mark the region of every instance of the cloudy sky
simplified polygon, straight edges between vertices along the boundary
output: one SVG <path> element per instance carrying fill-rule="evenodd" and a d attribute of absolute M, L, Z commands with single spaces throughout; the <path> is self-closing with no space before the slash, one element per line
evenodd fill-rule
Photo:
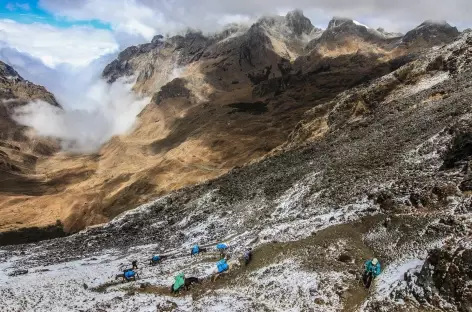
<path fill-rule="evenodd" d="M 391 31 L 406 31 L 427 19 L 446 20 L 460 28 L 468 27 L 471 21 L 472 1 L 467 0 L 323 0 L 151 0 L 2 0 L 0 6 L 0 42 L 20 51 L 28 53 L 40 59 L 47 65 L 53 67 L 61 63 L 67 63 L 78 66 L 86 64 L 103 55 L 111 53 L 132 44 L 148 41 L 156 34 L 174 33 L 186 27 L 199 28 L 205 31 L 215 31 L 224 24 L 230 22 L 247 22 L 265 14 L 282 14 L 294 8 L 301 8 L 315 25 L 325 27 L 332 16 L 342 16 L 351 17 L 372 27 L 382 27 Z"/>

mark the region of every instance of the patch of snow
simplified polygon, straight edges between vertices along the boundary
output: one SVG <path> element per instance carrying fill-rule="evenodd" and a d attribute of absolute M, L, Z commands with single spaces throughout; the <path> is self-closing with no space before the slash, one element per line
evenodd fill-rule
<path fill-rule="evenodd" d="M 336 293 L 336 287 L 341 287 L 343 281 L 344 275 L 336 272 L 326 272 L 320 273 L 305 271 L 295 259 L 286 259 L 285 261 L 265 267 L 254 272 L 249 275 L 249 280 L 253 283 L 248 287 L 243 289 L 242 293 L 257 299 L 257 302 L 264 304 L 267 309 L 271 311 L 303 311 L 307 310 L 318 311 L 339 311 L 342 305 L 339 297 Z M 324 304 L 319 304 L 315 303 L 316 298 Z"/>
<path fill-rule="evenodd" d="M 376 299 L 380 299 L 388 297 L 395 287 L 397 287 L 399 282 L 403 281 L 406 272 L 412 270 L 417 270 L 419 271 L 424 263 L 424 260 L 416 258 L 408 259 L 402 261 L 398 261 L 388 265 L 378 277 L 375 281 L 375 291 L 374 295 Z"/>
<path fill-rule="evenodd" d="M 280 242 L 284 242 L 302 239 L 308 237 L 313 233 L 334 225 L 353 221 L 365 215 L 367 210 L 372 207 L 367 197 L 354 203 L 336 209 L 332 207 L 316 207 L 315 214 L 312 216 L 305 219 L 292 217 L 286 218 L 278 218 L 258 233 L 259 239 L 259 243 L 265 243 L 275 240 Z"/>
<path fill-rule="evenodd" d="M 438 84 L 450 78 L 448 72 L 441 72 L 429 77 L 425 77 L 419 80 L 416 84 L 412 85 L 406 85 L 399 89 L 389 94 L 383 103 L 388 103 L 392 101 L 396 100 L 400 98 L 406 98 L 410 96 L 414 95 L 422 91 L 429 89 Z"/>
<path fill-rule="evenodd" d="M 444 132 L 444 129 L 443 129 L 437 133 L 433 136 L 413 149 L 405 153 L 403 157 L 405 162 L 413 164 L 420 164 L 428 162 L 431 162 L 434 168 L 438 168 L 442 164 L 441 153 L 445 151 L 447 147 L 447 143 L 451 140 L 451 135 Z"/>
<path fill-rule="evenodd" d="M 251 311 L 253 306 L 253 302 L 250 298 L 246 298 L 241 296 L 236 292 L 222 291 L 218 290 L 215 295 L 204 297 L 195 302 L 193 311 L 218 312 L 225 311 L 240 312 Z"/>
<path fill-rule="evenodd" d="M 362 26 L 368 29 L 369 29 L 371 28 L 366 25 L 359 22 L 355 20 L 353 20 L 354 24 L 359 25 L 357 26 Z"/>

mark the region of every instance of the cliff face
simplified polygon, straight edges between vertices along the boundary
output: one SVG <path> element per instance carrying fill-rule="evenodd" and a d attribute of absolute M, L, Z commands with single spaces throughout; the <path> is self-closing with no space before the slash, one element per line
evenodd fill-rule
<path fill-rule="evenodd" d="M 46 140 L 39 140 L 36 145 L 32 143 L 33 138 L 25 134 L 26 128 L 17 124 L 12 118 L 13 110 L 30 102 L 36 100 L 42 100 L 56 107 L 60 107 L 52 94 L 47 91 L 44 87 L 36 85 L 23 79 L 12 67 L 0 61 L 0 158 L 0 167 L 8 174 L 14 171 L 19 172 L 23 170 L 27 170 L 29 166 L 25 157 L 24 153 L 26 149 L 42 154 L 50 154 L 56 150 L 54 143 Z M 7 187 L 3 182 L 2 184 L 3 189 Z"/>

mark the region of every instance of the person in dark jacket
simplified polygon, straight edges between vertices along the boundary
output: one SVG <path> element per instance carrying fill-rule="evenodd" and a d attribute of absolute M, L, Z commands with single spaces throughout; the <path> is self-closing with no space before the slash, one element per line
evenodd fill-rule
<path fill-rule="evenodd" d="M 247 266 L 250 262 L 252 259 L 252 250 L 253 249 L 249 248 L 244 252 L 244 257 L 245 265 Z"/>

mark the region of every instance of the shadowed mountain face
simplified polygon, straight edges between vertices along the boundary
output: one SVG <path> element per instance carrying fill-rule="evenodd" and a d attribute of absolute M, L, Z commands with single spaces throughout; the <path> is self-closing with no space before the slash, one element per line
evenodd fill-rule
<path fill-rule="evenodd" d="M 328 131 L 343 132 L 346 120 L 359 118 L 383 100 L 382 95 L 375 94 L 364 100 L 354 101 L 352 110 L 326 117 L 325 113 L 334 106 L 337 97 L 354 88 L 368 85 L 373 81 L 417 60 L 422 49 L 449 42 L 457 34 L 448 27 L 435 25 L 434 30 L 422 31 L 408 37 L 408 45 L 402 44 L 402 39 L 369 28 L 349 19 L 333 19 L 325 31 L 315 28 L 299 10 L 282 17 L 265 17 L 249 27 L 230 26 L 222 32 L 211 36 L 193 32 L 165 39 L 158 35 L 149 43 L 125 49 L 102 73 L 110 83 L 124 76 L 136 77 L 134 91 L 153 97 L 151 101 L 139 116 L 135 129 L 129 134 L 114 138 L 104 145 L 97 155 L 68 156 L 51 149 L 50 156 L 33 153 L 30 167 L 4 189 L 0 189 L 2 213 L 5 217 L 0 225 L 2 231 L 55 224 L 58 219 L 62 221 L 67 232 L 74 232 L 87 226 L 108 221 L 125 211 L 158 196 L 224 175 L 232 169 L 260 160 L 281 150 L 296 148 L 306 139 L 323 138 Z M 300 124 L 308 116 L 318 116 L 307 126 Z M 410 76 L 399 73 L 399 81 L 403 83 Z M 307 127 L 314 132 L 306 135 Z"/>

